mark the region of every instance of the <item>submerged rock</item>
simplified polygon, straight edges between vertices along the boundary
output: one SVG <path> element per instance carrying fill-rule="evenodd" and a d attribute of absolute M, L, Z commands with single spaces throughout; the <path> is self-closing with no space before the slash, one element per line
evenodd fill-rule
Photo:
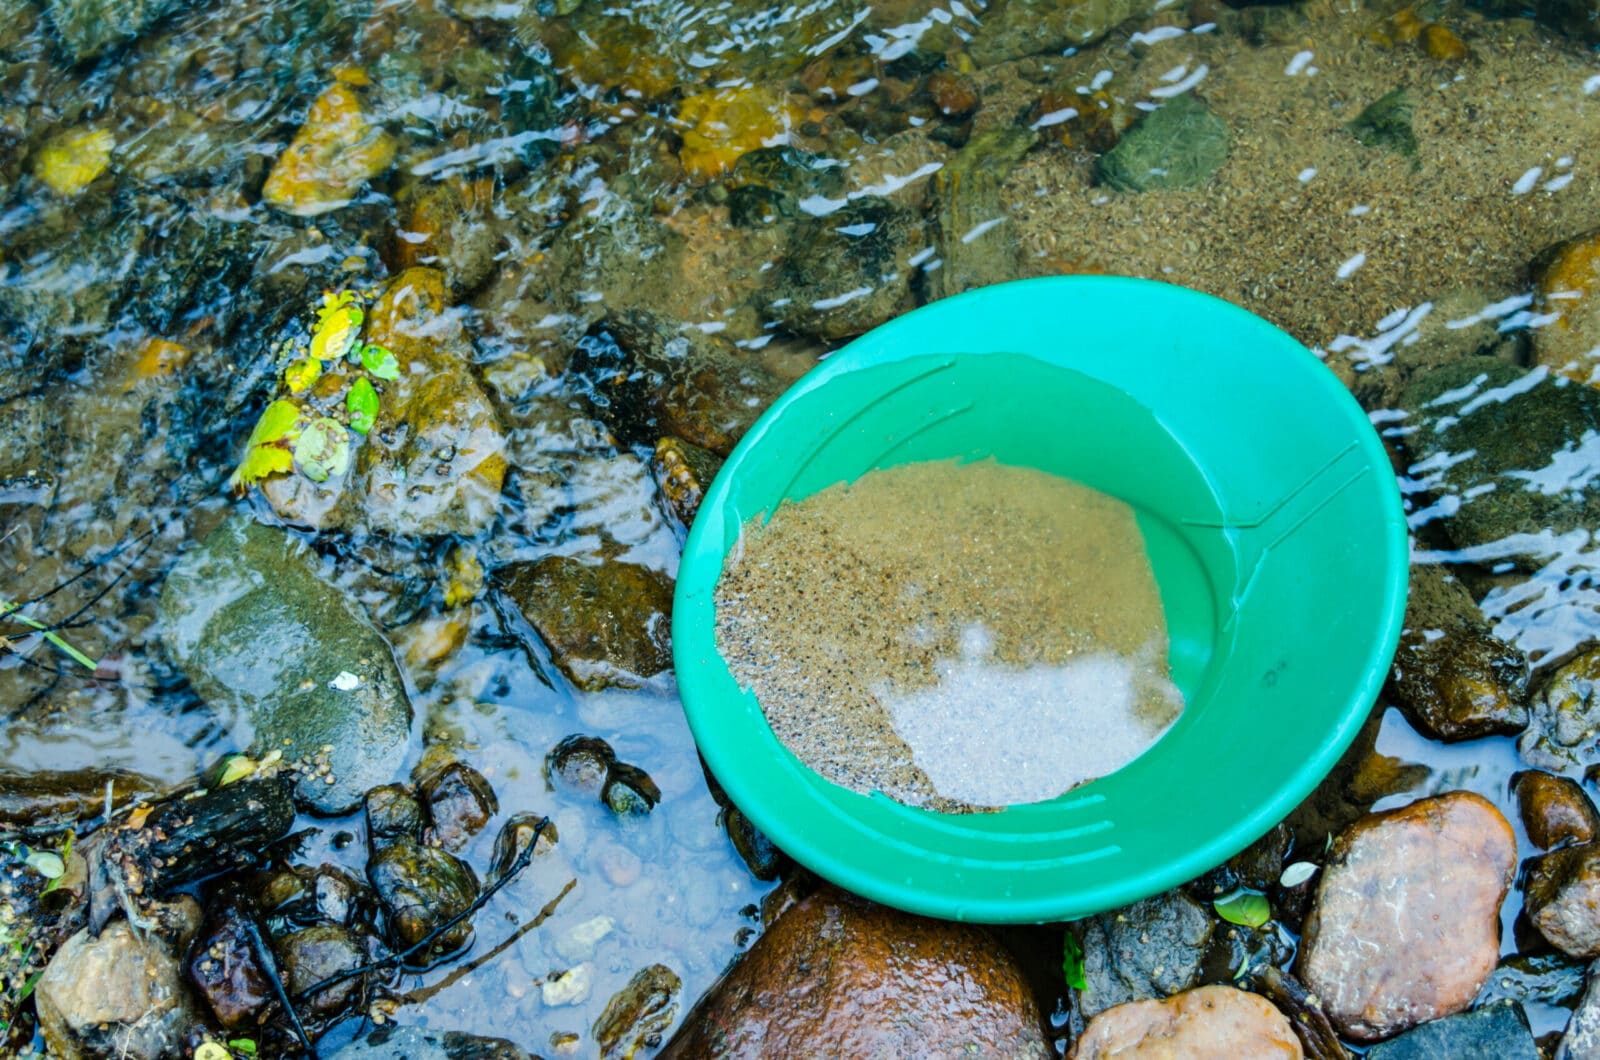
<path fill-rule="evenodd" d="M 977 135 L 933 177 L 934 198 L 932 211 L 934 242 L 938 250 L 939 266 L 921 274 L 929 301 L 979 287 L 1016 278 L 1020 272 L 1016 234 L 1001 192 L 1013 169 L 1040 139 L 1034 130 L 1007 126 Z"/>
<path fill-rule="evenodd" d="M 1101 183 L 1119 191 L 1134 192 L 1193 189 L 1205 184 L 1227 159 L 1229 138 L 1228 127 L 1189 92 L 1166 101 L 1159 109 L 1149 113 L 1124 132 L 1116 146 L 1098 159 L 1097 174 Z"/>
<path fill-rule="evenodd" d="M 187 1034 L 200 1020 L 198 1009 L 183 979 L 176 954 L 186 949 L 200 911 L 192 898 L 180 898 L 191 924 L 187 932 L 170 940 L 155 932 L 136 933 L 127 920 L 116 920 L 94 938 L 85 930 L 71 937 L 54 955 L 37 984 L 35 995 L 40 1025 L 50 1055 L 65 1060 L 98 1060 L 113 1057 L 130 1060 L 159 1060 L 179 1054 Z"/>
<path fill-rule="evenodd" d="M 723 462 L 722 458 L 709 450 L 678 438 L 666 437 L 657 442 L 651 466 L 652 475 L 656 483 L 664 515 L 680 535 L 686 533 L 698 511 L 706 491 Z"/>
<path fill-rule="evenodd" d="M 1339 835 L 1334 844 L 1304 929 L 1300 976 L 1321 999 L 1328 1016 L 1343 1034 L 1361 1041 L 1376 1040 L 1468 1007 L 1494 968 L 1498 954 L 1499 910 L 1516 868 L 1515 838 L 1509 825 L 1489 801 L 1471 793 L 1453 792 L 1364 818 Z"/>
<path fill-rule="evenodd" d="M 1022 971 L 990 934 L 974 926 L 910 916 L 828 888 L 790 906 L 718 983 L 660 1055 L 660 1060 L 718 1060 L 731 1057 L 896 1056 L 954 1060 L 972 1056 L 1003 1056 L 1017 1060 L 1042 1060 L 1052 1055 L 1042 1033 L 1040 1016 Z"/>
<path fill-rule="evenodd" d="M 1519 534 L 1535 535 L 1525 551 L 1537 554 L 1548 536 L 1600 524 L 1600 483 L 1582 471 L 1600 433 L 1600 391 L 1553 376 L 1544 367 L 1528 370 L 1485 358 L 1470 358 L 1419 376 L 1402 394 L 1402 407 L 1414 411 L 1415 430 L 1405 436 L 1415 472 L 1427 470 L 1425 482 L 1435 498 L 1454 498 L 1460 505 L 1439 523 L 1457 547 L 1469 549 Z"/>
<path fill-rule="evenodd" d="M 261 192 L 266 203 L 297 216 L 314 216 L 347 206 L 371 179 L 386 171 L 396 155 L 396 142 L 388 132 L 369 118 L 354 86 L 337 82 L 315 100 L 293 141 L 278 158 Z"/>
<path fill-rule="evenodd" d="M 1518 732 L 1527 726 L 1527 662 L 1515 647 L 1495 637 L 1483 615 L 1463 586 L 1443 568 L 1413 565 L 1404 628 L 1389 680 L 1396 702 L 1413 726 L 1434 739 L 1454 741 Z"/>
<path fill-rule="evenodd" d="M 1029 55 L 1049 52 L 1059 54 L 1065 49 L 1079 49 L 1099 39 L 1122 22 L 1151 13 L 1162 6 L 1159 0 L 1006 0 L 999 7 L 985 12 L 982 27 L 967 48 L 979 66 L 988 66 Z"/>
<path fill-rule="evenodd" d="M 374 955 L 373 940 L 338 924 L 322 923 L 291 933 L 276 941 L 280 969 L 286 987 L 293 996 L 329 977 L 353 971 L 369 962 Z M 309 1016 L 321 1021 L 332 1021 L 341 1016 L 361 999 L 365 976 L 356 976 L 306 997 L 299 1011 L 303 1019 Z"/>
<path fill-rule="evenodd" d="M 720 88 L 687 96 L 679 106 L 677 121 L 682 130 L 681 162 L 690 177 L 703 182 L 721 175 L 731 169 L 741 156 L 751 151 L 780 145 L 787 140 L 790 128 L 802 116 L 800 111 L 766 88 L 748 86 Z"/>
<path fill-rule="evenodd" d="M 551 556 L 535 562 L 513 564 L 500 571 L 501 599 L 510 603 L 547 645 L 554 662 L 577 687 L 590 692 L 611 686 L 634 687 L 671 667 L 670 641 L 671 583 L 652 569 L 618 560 L 593 565 L 565 556 Z"/>
<path fill-rule="evenodd" d="M 909 281 L 913 267 L 910 260 L 924 247 L 920 223 L 914 213 L 880 196 L 862 195 L 824 216 L 806 218 L 795 226 L 789 252 L 766 294 L 772 316 L 794 333 L 832 342 L 860 334 L 911 308 Z"/>
<path fill-rule="evenodd" d="M 167 14 L 185 5 L 188 0 L 46 0 L 45 7 L 50 21 L 63 48 L 76 64 L 92 59 L 114 46 L 136 39 Z"/>
<path fill-rule="evenodd" d="M 452 852 L 460 850 L 471 838 L 483 829 L 498 810 L 498 801 L 486 778 L 466 763 L 455 760 L 445 748 L 432 748 L 412 771 L 419 795 L 427 808 L 431 823 L 425 834 L 425 840 Z"/>
<path fill-rule="evenodd" d="M 1519 755 L 1531 765 L 1555 772 L 1600 762 L 1600 699 L 1596 686 L 1600 679 L 1600 648 L 1592 648 L 1561 666 L 1532 701 L 1528 729 L 1518 741 Z"/>
<path fill-rule="evenodd" d="M 504 1039 L 482 1037 L 465 1033 L 389 1025 L 374 1029 L 364 1038 L 347 1044 L 332 1053 L 324 1054 L 328 1060 L 534 1060 L 526 1051 Z"/>
<path fill-rule="evenodd" d="M 1552 247 L 1536 257 L 1533 268 L 1538 307 L 1543 314 L 1552 314 L 1556 318 L 1531 331 L 1534 362 L 1580 383 L 1597 383 L 1596 370 L 1600 365 L 1600 296 L 1600 240 L 1600 230 L 1594 230 Z"/>
<path fill-rule="evenodd" d="M 367 873 L 384 909 L 390 942 L 396 950 L 404 950 L 422 941 L 430 932 L 470 906 L 480 892 L 477 877 L 469 865 L 441 849 L 423 846 L 410 839 L 398 839 L 377 853 L 368 863 Z M 424 951 L 413 955 L 405 961 L 408 967 L 424 968 L 469 946 L 474 934 L 470 917 L 440 937 Z"/>
<path fill-rule="evenodd" d="M 1517 799 L 1524 827 L 1531 841 L 1540 849 L 1550 849 L 1564 845 L 1587 843 L 1600 836 L 1600 816 L 1580 785 L 1572 779 L 1535 770 L 1519 773 L 1513 779 L 1512 790 Z"/>
<path fill-rule="evenodd" d="M 604 1060 L 630 1060 L 642 1049 L 656 1047 L 676 1017 L 682 984 L 678 975 L 664 965 L 652 964 L 638 971 L 625 987 L 610 999 L 591 1030 Z"/>
<path fill-rule="evenodd" d="M 1212 1060 L 1238 1057 L 1300 1059 L 1304 1052 L 1290 1022 L 1268 1000 L 1229 986 L 1212 985 L 1184 992 L 1166 1000 L 1147 1000 L 1122 1004 L 1094 1016 L 1073 1046 L 1068 1060 L 1110 1060 L 1115 1057 L 1153 1056 Z"/>
<path fill-rule="evenodd" d="M 212 709 L 235 712 L 252 722 L 258 752 L 281 751 L 286 762 L 306 766 L 295 787 L 297 801 L 317 813 L 339 814 L 354 809 L 367 789 L 391 779 L 409 746 L 411 707 L 387 645 L 356 602 L 325 577 L 314 553 L 282 532 L 236 516 L 183 556 L 167 577 L 159 605 L 164 645 Z"/>
<path fill-rule="evenodd" d="M 245 902 L 230 899 L 214 903 L 196 940 L 186 964 L 187 976 L 224 1030 L 235 1031 L 256 1026 L 268 1005 L 275 1000 L 269 976 L 250 934 L 251 911 Z"/>
<path fill-rule="evenodd" d="M 1082 945 L 1086 989 L 1077 994 L 1081 1010 L 1086 1018 L 1127 1002 L 1167 997 L 1189 989 L 1199 981 L 1202 962 L 1216 922 L 1208 911 L 1181 890 L 1173 890 L 1113 911 L 1098 915 L 1073 926 Z"/>
<path fill-rule="evenodd" d="M 1600 957 L 1600 896 L 1600 842 L 1562 848 L 1529 861 L 1525 885 L 1525 912 L 1542 936 L 1563 953 L 1584 959 Z"/>
<path fill-rule="evenodd" d="M 1503 1001 L 1425 1024 L 1372 1048 L 1366 1055 L 1371 1060 L 1454 1060 L 1467 1057 L 1492 1057 L 1496 1060 L 1540 1060 L 1541 1055 L 1520 1005 L 1512 1001 Z"/>

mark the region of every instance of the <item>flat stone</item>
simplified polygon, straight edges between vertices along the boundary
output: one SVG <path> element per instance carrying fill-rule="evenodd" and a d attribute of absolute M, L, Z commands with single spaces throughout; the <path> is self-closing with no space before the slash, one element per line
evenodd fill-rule
<path fill-rule="evenodd" d="M 325 575 L 316 553 L 283 531 L 263 526 L 246 517 L 234 517 L 184 554 L 166 578 L 159 605 L 163 644 L 207 704 L 227 716 L 249 718 L 258 755 L 277 749 L 288 763 L 326 759 L 326 775 L 309 771 L 295 783 L 296 801 L 313 812 L 338 815 L 356 808 L 366 790 L 393 779 L 409 747 L 411 710 L 402 679 L 388 646 L 356 602 Z"/>
<path fill-rule="evenodd" d="M 1366 1054 L 1369 1060 L 1458 1060 L 1465 1057 L 1492 1057 L 1496 1060 L 1540 1060 L 1541 1054 L 1534 1040 L 1521 1005 L 1513 1001 L 1504 1001 L 1424 1024 L 1374 1047 Z"/>
<path fill-rule="evenodd" d="M 1339 835 L 1331 850 L 1303 936 L 1300 975 L 1342 1034 L 1360 1041 L 1374 1041 L 1469 1007 L 1496 964 L 1499 947 L 1499 910 L 1516 868 L 1516 845 L 1511 827 L 1493 805 L 1474 793 L 1454 792 L 1362 818 Z"/>
<path fill-rule="evenodd" d="M 1040 1060 L 1052 1056 L 1032 993 L 1017 964 L 989 933 L 972 925 L 914 917 L 829 888 L 790 905 L 699 1005 L 684 1027 L 659 1055 L 660 1060 L 835 1056 L 945 1058 L 987 1056 Z"/>
<path fill-rule="evenodd" d="M 1568 955 L 1583 958 L 1600 957 L 1600 842 L 1564 848 L 1531 860 L 1527 867 L 1525 887 L 1525 909 L 1528 917 L 1550 943 Z"/>
<path fill-rule="evenodd" d="M 1069 1054 L 1069 1060 L 1110 1060 L 1117 1057 L 1181 1060 L 1236 1060 L 1241 1057 L 1298 1060 L 1305 1054 L 1291 1024 L 1277 1008 L 1261 997 L 1228 986 L 1212 985 L 1182 993 L 1168 999 L 1131 1002 L 1108 1009 L 1091 1019 Z"/>

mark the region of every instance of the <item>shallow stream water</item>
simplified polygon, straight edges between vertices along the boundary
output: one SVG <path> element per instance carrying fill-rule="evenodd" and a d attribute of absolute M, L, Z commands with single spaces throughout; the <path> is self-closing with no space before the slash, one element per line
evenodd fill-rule
<path fill-rule="evenodd" d="M 640 968 L 661 962 L 683 979 L 675 1021 L 759 932 L 760 882 L 729 844 L 666 672 L 587 691 L 505 596 L 511 565 L 567 557 L 589 565 L 630 564 L 665 582 L 675 573 L 686 489 L 656 447 L 666 437 L 693 444 L 696 489 L 761 407 L 840 342 L 919 303 L 1005 278 L 1087 272 L 1134 274 L 1194 286 L 1266 316 L 1322 357 L 1399 445 L 1426 410 L 1407 404 L 1423 371 L 1472 356 L 1517 368 L 1513 394 L 1538 384 L 1554 314 L 1537 286 L 1542 253 L 1600 225 L 1600 70 L 1589 25 L 1530 10 L 1335 0 L 1234 7 L 1212 0 L 816 1 L 804 4 L 466 0 L 236 0 L 103 5 L 90 0 L 0 0 L 0 595 L 100 665 L 92 674 L 17 620 L 0 627 L 0 770 L 12 775 L 119 767 L 174 786 L 251 740 L 248 724 L 202 699 L 164 645 L 157 604 L 168 568 L 234 511 L 303 539 L 394 648 L 414 712 L 404 767 L 432 743 L 449 743 L 495 787 L 501 811 L 461 856 L 483 871 L 500 820 L 520 810 L 551 814 L 561 842 L 481 912 L 468 956 L 392 983 L 394 1021 L 504 1036 L 545 1055 L 598 1055 L 591 1030 L 610 997 Z M 346 491 L 334 517 L 301 494 L 226 488 L 262 408 L 283 388 L 281 351 L 307 341 L 325 290 L 376 289 L 411 266 L 440 271 L 419 343 L 451 343 L 459 391 L 416 405 L 408 431 L 443 419 L 395 496 Z M 1600 630 L 1588 501 L 1600 484 L 1595 430 L 1561 432 L 1492 487 L 1549 500 L 1462 543 L 1450 521 L 1487 492 L 1448 475 L 1477 450 L 1395 458 L 1415 535 L 1414 564 L 1457 568 L 1498 637 L 1528 657 L 1536 686 Z M 1480 792 L 1518 820 L 1508 781 L 1521 766 L 1511 736 L 1440 744 L 1388 709 L 1376 737 L 1382 807 L 1457 787 Z M 652 813 L 625 818 L 545 777 L 544 756 L 566 735 L 600 736 L 661 789 Z M 363 867 L 362 819 L 301 816 L 298 861 Z M 501 459 L 477 508 L 426 509 L 463 475 L 460 453 L 477 445 Z M 601 626 L 619 601 L 574 593 L 544 606 Z M 1187 124 L 1134 135 L 1134 123 L 1178 99 Z M 1515 891 L 1505 910 L 1504 952 L 1524 946 Z M 589 988 L 549 994 L 541 986 L 581 963 Z M 1529 1005 L 1538 1034 L 1560 1030 L 1566 1009 Z M 653 360 L 607 361 L 617 347 L 654 349 Z M 330 1031 L 329 1047 L 364 1029 L 354 1017 Z"/>

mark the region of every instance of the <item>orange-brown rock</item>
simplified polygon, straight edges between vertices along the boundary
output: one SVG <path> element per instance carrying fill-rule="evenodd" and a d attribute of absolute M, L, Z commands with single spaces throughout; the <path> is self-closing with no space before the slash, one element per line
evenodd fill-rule
<path fill-rule="evenodd" d="M 1557 315 L 1555 321 L 1533 330 L 1533 355 L 1537 363 L 1580 382 L 1593 382 L 1600 363 L 1600 279 L 1600 228 L 1580 235 L 1545 251 L 1535 261 L 1533 267 L 1538 309 L 1544 313 Z"/>
<path fill-rule="evenodd" d="M 340 208 L 350 202 L 369 181 L 389 168 L 398 147 L 393 137 L 367 116 L 355 88 L 346 79 L 335 82 L 315 100 L 294 139 L 277 160 L 261 192 L 264 202 L 297 216 L 313 216 Z"/>
<path fill-rule="evenodd" d="M 1267 1060 L 1271 1058 L 1299 1060 L 1304 1052 L 1291 1024 L 1280 1011 L 1264 998 L 1228 986 L 1212 985 L 1181 993 L 1167 999 L 1129 1002 L 1104 1011 L 1091 1020 L 1069 1054 L 1072 1060 L 1109 1060 L 1114 1057 L 1147 1060 Z"/>
<path fill-rule="evenodd" d="M 1424 27 L 1420 38 L 1423 49 L 1430 58 L 1450 62 L 1458 62 L 1466 59 L 1469 53 L 1466 45 L 1457 34 L 1443 24 L 1433 23 Z"/>
<path fill-rule="evenodd" d="M 1516 868 L 1516 842 L 1509 823 L 1491 803 L 1474 793 L 1454 792 L 1362 818 L 1341 833 L 1335 842 L 1304 930 L 1300 975 L 1341 1033 L 1358 1040 L 1377 1040 L 1468 1007 L 1495 966 L 1498 954 L 1499 910 Z"/>
<path fill-rule="evenodd" d="M 1517 775 L 1513 782 L 1513 792 L 1517 797 L 1520 815 L 1530 840 L 1541 849 L 1549 849 L 1564 845 L 1587 843 L 1600 836 L 1600 816 L 1578 783 L 1569 778 L 1537 770 L 1530 770 Z"/>
<path fill-rule="evenodd" d="M 1012 1060 L 1050 1057 L 1036 1003 L 1015 962 L 990 934 L 978 927 L 915 917 L 827 888 L 790 907 L 709 994 L 659 1060 L 727 1060 L 732 1057 L 783 1060 L 820 1057 L 937 1059 L 1002 1056 Z"/>
<path fill-rule="evenodd" d="M 1564 848 L 1530 861 L 1525 888 L 1525 906 L 1528 917 L 1550 943 L 1570 956 L 1585 958 L 1600 957 L 1600 842 Z"/>

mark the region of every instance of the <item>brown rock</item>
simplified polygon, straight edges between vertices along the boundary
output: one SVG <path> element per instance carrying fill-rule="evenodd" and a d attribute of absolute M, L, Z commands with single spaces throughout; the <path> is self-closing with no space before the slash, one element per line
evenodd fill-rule
<path fill-rule="evenodd" d="M 553 660 L 577 687 L 594 691 L 608 686 L 637 687 L 646 679 L 671 667 L 669 626 L 672 598 L 672 584 L 650 568 L 617 560 L 591 565 L 570 557 L 552 556 L 535 562 L 511 564 L 503 572 L 503 592 L 548 647 Z"/>
<path fill-rule="evenodd" d="M 964 117 L 977 109 L 980 99 L 977 87 L 969 77 L 947 71 L 938 71 L 929 77 L 927 83 L 928 94 L 938 112 L 947 119 Z"/>
<path fill-rule="evenodd" d="M 1098 1060 L 1115 1057 L 1136 1057 L 1140 1060 L 1230 1060 L 1277 1057 L 1298 1060 L 1304 1053 L 1289 1021 L 1268 1000 L 1229 986 L 1212 985 L 1181 993 L 1168 999 L 1131 1002 L 1104 1011 L 1091 1020 L 1069 1054 L 1071 1060 Z"/>
<path fill-rule="evenodd" d="M 829 888 L 793 904 L 710 993 L 659 1060 L 721 1060 L 725 1058 L 900 1057 L 923 1059 L 983 1056 L 1025 1059 L 1051 1057 L 1034 1000 L 1018 966 L 988 933 L 974 926 L 920 918 L 882 907 Z"/>
<path fill-rule="evenodd" d="M 266 203 L 297 216 L 312 216 L 340 208 L 350 202 L 368 181 L 384 172 L 395 159 L 396 140 L 366 115 L 354 86 L 337 82 L 317 98 L 290 146 L 280 155 L 261 192 Z"/>
<path fill-rule="evenodd" d="M 1525 906 L 1529 918 L 1548 941 L 1568 955 L 1583 958 L 1600 957 L 1600 844 L 1590 843 L 1561 849 L 1530 861 L 1525 886 Z"/>
<path fill-rule="evenodd" d="M 1390 677 L 1390 687 L 1397 703 L 1413 726 L 1435 739 L 1454 741 L 1522 731 L 1529 719 L 1526 704 L 1527 664 L 1517 648 L 1495 637 L 1466 588 L 1440 567 L 1423 566 L 1412 569 L 1405 625 Z"/>
<path fill-rule="evenodd" d="M 1358 1040 L 1376 1040 L 1468 1007 L 1494 967 L 1498 953 L 1498 913 L 1516 867 L 1516 844 L 1510 825 L 1493 805 L 1474 793 L 1454 792 L 1363 818 L 1342 833 L 1335 842 L 1304 930 L 1300 975 L 1342 1033 Z"/>
<path fill-rule="evenodd" d="M 1591 382 L 1597 367 L 1595 351 L 1600 348 L 1600 274 L 1600 228 L 1582 234 L 1546 250 L 1535 259 L 1533 270 L 1540 312 L 1557 314 L 1555 321 L 1533 330 L 1533 352 L 1535 362 L 1579 382 Z"/>
<path fill-rule="evenodd" d="M 1588 843 L 1600 835 L 1600 816 L 1578 783 L 1569 778 L 1538 771 L 1526 771 L 1514 777 L 1512 788 L 1517 798 L 1522 821 L 1530 839 L 1538 848 L 1547 849 L 1572 844 Z"/>
<path fill-rule="evenodd" d="M 664 513 L 680 532 L 686 532 L 697 513 L 706 491 L 723 462 L 722 458 L 709 450 L 678 438 L 664 437 L 657 444 L 650 469 L 657 485 Z"/>
<path fill-rule="evenodd" d="M 1443 24 L 1433 23 L 1423 27 L 1420 39 L 1424 51 L 1430 58 L 1450 62 L 1458 62 L 1466 59 L 1469 53 L 1467 47 L 1457 34 Z"/>

